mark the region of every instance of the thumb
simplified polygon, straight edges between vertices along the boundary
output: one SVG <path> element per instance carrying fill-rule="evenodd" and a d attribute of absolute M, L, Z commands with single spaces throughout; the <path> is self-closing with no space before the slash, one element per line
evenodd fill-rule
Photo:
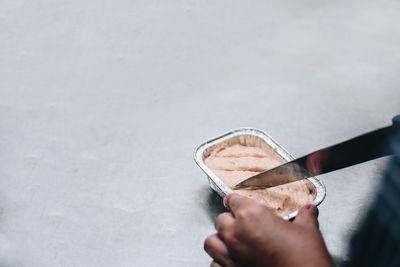
<path fill-rule="evenodd" d="M 314 205 L 310 204 L 303 207 L 299 210 L 298 214 L 295 219 L 294 222 L 296 224 L 309 227 L 317 227 L 318 229 L 318 220 L 317 220 L 319 212 L 317 207 Z"/>

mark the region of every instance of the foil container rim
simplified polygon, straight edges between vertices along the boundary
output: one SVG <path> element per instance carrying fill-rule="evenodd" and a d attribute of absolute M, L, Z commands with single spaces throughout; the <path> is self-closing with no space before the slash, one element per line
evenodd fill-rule
<path fill-rule="evenodd" d="M 267 133 L 259 129 L 252 127 L 243 127 L 239 128 L 236 128 L 219 135 L 213 138 L 207 140 L 198 145 L 194 152 L 194 159 L 196 163 L 203 171 L 214 184 L 222 193 L 216 192 L 222 197 L 234 191 L 226 185 L 211 169 L 206 166 L 203 160 L 203 154 L 205 150 L 212 146 L 232 138 L 239 135 L 251 135 L 256 136 L 262 139 L 270 146 L 276 148 L 276 152 L 283 158 L 288 161 L 295 159 L 289 152 L 272 137 Z M 322 203 L 326 196 L 326 188 L 324 184 L 320 179 L 314 176 L 307 178 L 316 188 L 317 193 L 315 198 L 312 204 L 317 206 Z M 283 217 L 283 219 L 288 220 L 293 218 L 297 216 L 299 210 L 297 210 Z M 213 187 L 211 188 L 216 191 Z"/>

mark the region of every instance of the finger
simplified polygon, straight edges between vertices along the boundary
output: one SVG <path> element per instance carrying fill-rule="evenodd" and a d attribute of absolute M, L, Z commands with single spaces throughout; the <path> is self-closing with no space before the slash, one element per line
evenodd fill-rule
<path fill-rule="evenodd" d="M 210 266 L 211 267 L 224 267 L 215 261 L 213 261 Z"/>
<path fill-rule="evenodd" d="M 236 193 L 232 193 L 225 196 L 224 201 L 224 205 L 229 209 L 230 209 L 233 214 L 235 214 L 240 207 L 248 203 L 258 203 L 255 201 L 250 199 L 250 198 L 243 196 L 240 195 Z"/>
<path fill-rule="evenodd" d="M 223 266 L 234 266 L 234 262 L 230 259 L 228 250 L 225 244 L 219 237 L 217 234 L 213 234 L 206 239 L 204 243 L 204 248 L 205 250 L 210 256 L 216 262 Z"/>
<path fill-rule="evenodd" d="M 234 218 L 231 212 L 223 212 L 225 213 L 221 213 L 217 218 L 215 222 L 215 229 L 216 229 L 218 233 L 222 233 L 234 223 Z"/>
<path fill-rule="evenodd" d="M 319 212 L 317 207 L 314 205 L 310 204 L 301 208 L 298 213 L 294 221 L 295 224 L 297 224 L 309 227 L 318 227 L 318 220 L 317 220 Z"/>

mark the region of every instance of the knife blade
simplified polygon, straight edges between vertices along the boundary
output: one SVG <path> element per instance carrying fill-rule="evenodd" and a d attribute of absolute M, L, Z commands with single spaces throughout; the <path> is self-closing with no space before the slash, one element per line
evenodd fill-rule
<path fill-rule="evenodd" d="M 390 144 L 390 140 L 395 131 L 399 131 L 400 125 L 400 115 L 393 118 L 393 125 L 382 128 L 356 137 L 340 143 L 316 151 L 294 160 L 290 161 L 279 166 L 255 175 L 237 184 L 233 189 L 240 189 L 247 188 L 254 189 L 267 188 L 284 184 L 296 181 L 337 170 L 371 160 L 393 154 Z"/>

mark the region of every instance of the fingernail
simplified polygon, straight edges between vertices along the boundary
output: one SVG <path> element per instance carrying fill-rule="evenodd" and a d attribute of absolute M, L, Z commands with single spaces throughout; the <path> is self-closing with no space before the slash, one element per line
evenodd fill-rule
<path fill-rule="evenodd" d="M 228 208 L 227 203 L 227 196 L 229 195 L 226 195 L 223 199 L 223 204 L 225 208 Z"/>

